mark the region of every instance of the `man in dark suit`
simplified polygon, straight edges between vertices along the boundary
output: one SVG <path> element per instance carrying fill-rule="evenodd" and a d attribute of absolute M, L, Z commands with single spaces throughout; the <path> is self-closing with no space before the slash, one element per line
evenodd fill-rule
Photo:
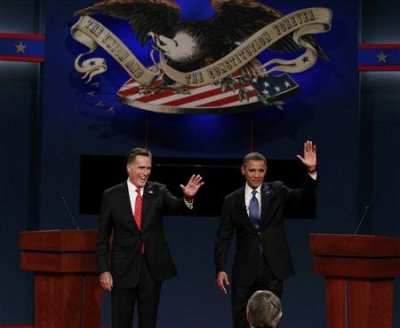
<path fill-rule="evenodd" d="M 226 269 L 229 251 L 233 234 L 236 233 L 236 246 L 232 274 L 232 309 L 234 328 L 249 328 L 246 318 L 246 305 L 250 296 L 257 290 L 269 290 L 281 298 L 283 287 L 283 280 L 294 274 L 294 270 L 287 240 L 283 219 L 285 208 L 298 206 L 303 202 L 311 199 L 315 196 L 316 186 L 316 169 L 317 161 L 316 148 L 310 140 L 304 143 L 304 156 L 296 155 L 306 167 L 308 172 L 301 189 L 291 189 L 279 181 L 264 183 L 268 163 L 262 154 L 254 152 L 248 154 L 244 157 L 241 170 L 246 179 L 246 185 L 225 197 L 222 209 L 220 222 L 215 241 L 215 264 L 217 276 L 216 280 L 218 288 L 226 295 L 229 279 Z"/>
<path fill-rule="evenodd" d="M 112 328 L 131 328 L 135 304 L 137 301 L 138 323 L 138 328 L 155 328 L 161 286 L 161 282 L 176 275 L 177 271 L 172 258 L 165 235 L 163 217 L 164 213 L 175 213 L 191 209 L 193 204 L 193 198 L 203 184 L 201 175 L 193 175 L 185 186 L 180 184 L 184 197 L 180 199 L 172 195 L 164 184 L 148 181 L 152 166 L 152 155 L 147 149 L 135 148 L 128 153 L 127 164 L 128 180 L 109 189 L 104 192 L 101 207 L 96 250 L 97 266 L 100 276 L 100 283 L 103 288 L 111 293 Z"/>

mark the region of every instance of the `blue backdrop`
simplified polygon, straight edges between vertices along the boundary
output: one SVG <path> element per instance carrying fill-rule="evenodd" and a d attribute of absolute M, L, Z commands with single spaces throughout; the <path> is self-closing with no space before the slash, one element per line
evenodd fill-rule
<path fill-rule="evenodd" d="M 295 277 L 288 280 L 284 296 L 285 316 L 282 325 L 289 327 L 300 320 L 307 326 L 324 320 L 324 292 L 321 278 L 312 275 L 307 243 L 308 231 L 349 232 L 353 230 L 354 220 L 357 216 L 357 138 L 349 138 L 358 128 L 358 75 L 356 69 L 357 23 L 358 2 L 330 1 L 329 6 L 333 11 L 332 31 L 315 37 L 330 58 L 329 62 L 321 60 L 307 72 L 291 75 L 300 85 L 300 92 L 287 100 L 283 110 L 272 107 L 265 107 L 253 112 L 227 115 L 173 115 L 152 113 L 118 104 L 112 96 L 128 76 L 118 67 L 114 67 L 111 59 L 109 74 L 98 79 L 102 89 L 97 92 L 100 96 L 93 101 L 83 94 L 82 83 L 73 68 L 73 61 L 83 47 L 69 36 L 69 30 L 76 20 L 71 13 L 92 3 L 61 1 L 48 3 L 46 19 L 48 58 L 45 66 L 43 104 L 43 172 L 47 177 L 41 184 L 42 206 L 40 228 L 58 228 L 69 223 L 60 205 L 56 190 L 66 195 L 74 208 L 78 208 L 79 172 L 79 154 L 125 154 L 131 146 L 147 144 L 156 156 L 231 158 L 241 158 L 252 146 L 273 159 L 293 159 L 301 150 L 303 141 L 310 138 L 316 142 L 320 151 L 319 163 L 322 179 L 318 197 L 317 221 L 313 222 L 304 220 L 288 222 L 287 226 L 298 273 Z M 218 293 L 215 287 L 212 251 L 217 218 L 197 218 L 171 218 L 166 220 L 168 235 L 180 273 L 178 277 L 167 282 L 164 286 L 160 308 L 159 326 L 176 327 L 228 327 L 230 320 L 230 300 Z M 183 18 L 204 19 L 210 15 L 211 8 L 208 1 L 176 1 L 181 5 Z M 275 3 L 267 2 L 285 13 L 312 6 L 327 6 L 327 1 L 280 1 Z M 131 31 L 125 22 L 115 22 L 110 19 L 104 23 L 116 24 L 119 35 L 132 38 Z M 94 104 L 106 95 L 109 102 L 102 108 Z M 96 219 L 80 216 L 81 223 L 93 225 Z M 345 174 L 340 164 L 343 157 L 347 158 L 348 163 Z M 333 200 L 339 192 L 346 202 L 338 203 Z M 344 175 L 348 186 L 345 190 L 339 181 Z M 330 228 L 327 220 L 335 220 L 335 229 Z M 303 294 L 310 295 L 307 302 L 301 302 Z M 104 321 L 108 320 L 108 312 L 105 308 Z M 111 112 L 106 112 L 110 105 L 115 109 Z M 138 45 L 134 54 L 140 53 Z"/>

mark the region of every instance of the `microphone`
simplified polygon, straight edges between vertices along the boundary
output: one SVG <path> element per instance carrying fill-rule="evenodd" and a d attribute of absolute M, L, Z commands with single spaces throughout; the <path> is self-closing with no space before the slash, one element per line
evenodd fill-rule
<path fill-rule="evenodd" d="M 354 233 L 352 234 L 355 235 L 358 233 L 359 229 L 361 226 L 363 222 L 369 211 L 370 205 L 366 205 L 364 209 L 364 211 L 362 215 L 358 225 Z"/>
<path fill-rule="evenodd" d="M 68 205 L 64 196 L 62 195 L 60 195 L 60 197 L 67 212 L 72 222 L 74 223 L 76 230 L 81 230 L 71 211 L 69 206 Z"/>

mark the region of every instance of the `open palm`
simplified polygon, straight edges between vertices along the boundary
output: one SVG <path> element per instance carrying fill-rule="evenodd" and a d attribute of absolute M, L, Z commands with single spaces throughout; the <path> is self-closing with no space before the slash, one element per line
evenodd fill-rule
<path fill-rule="evenodd" d="M 317 154 L 316 145 L 313 144 L 313 142 L 308 140 L 304 143 L 303 156 L 297 155 L 297 156 L 307 168 L 309 171 L 313 171 L 316 169 L 317 163 Z"/>

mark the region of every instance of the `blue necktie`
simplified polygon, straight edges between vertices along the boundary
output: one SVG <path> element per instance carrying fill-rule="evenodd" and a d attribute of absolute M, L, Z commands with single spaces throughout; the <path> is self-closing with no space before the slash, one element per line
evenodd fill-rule
<path fill-rule="evenodd" d="M 260 219 L 259 204 L 258 200 L 256 196 L 257 190 L 253 190 L 252 193 L 252 198 L 250 199 L 249 208 L 249 218 L 254 227 L 258 230 L 259 228 Z"/>

